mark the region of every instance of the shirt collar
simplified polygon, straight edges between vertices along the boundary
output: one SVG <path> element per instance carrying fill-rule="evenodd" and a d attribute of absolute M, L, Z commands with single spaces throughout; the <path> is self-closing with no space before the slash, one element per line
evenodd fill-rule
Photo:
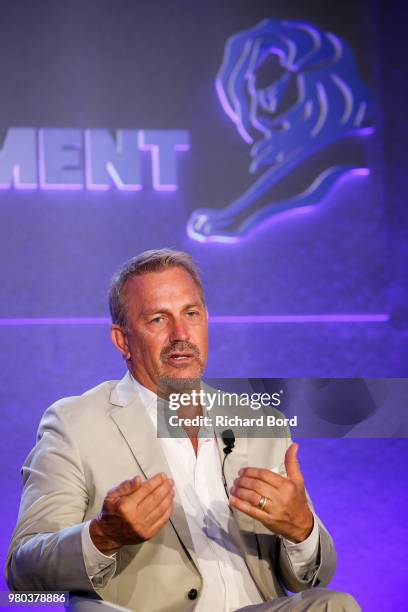
<path fill-rule="evenodd" d="M 157 426 L 157 404 L 158 396 L 152 391 L 143 385 L 136 379 L 129 370 L 130 379 L 133 386 L 140 398 L 144 407 L 145 407 L 155 426 Z"/>
<path fill-rule="evenodd" d="M 157 431 L 157 412 L 158 398 L 157 394 L 152 391 L 140 383 L 132 374 L 129 369 L 129 374 L 132 385 L 138 394 L 154 425 Z M 203 437 L 206 438 L 214 436 L 214 433 L 211 426 L 209 429 L 205 428 L 200 429 L 199 437 Z M 205 415 L 209 414 L 206 406 L 204 402 L 203 409 L 203 414 Z"/>

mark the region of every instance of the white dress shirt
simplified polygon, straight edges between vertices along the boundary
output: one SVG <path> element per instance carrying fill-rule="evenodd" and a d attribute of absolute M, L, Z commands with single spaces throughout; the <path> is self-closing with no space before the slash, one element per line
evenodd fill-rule
<path fill-rule="evenodd" d="M 187 436 L 179 438 L 158 438 L 171 471 L 171 476 L 181 500 L 188 524 L 203 581 L 203 588 L 194 611 L 230 612 L 244 606 L 264 602 L 245 562 L 243 554 L 237 544 L 239 529 L 229 506 L 222 479 L 221 463 L 215 437 L 199 437 L 197 458 L 190 440 Z M 115 555 L 106 556 L 95 547 L 90 537 L 88 521 L 82 532 L 82 545 L 85 564 L 88 575 L 97 589 L 103 587 L 113 575 L 116 567 Z M 315 569 L 319 541 L 317 521 L 315 520 L 312 532 L 304 542 L 296 544 L 282 538 L 294 570 L 298 577 L 302 579 Z M 157 426 L 157 396 L 132 378 L 136 393 L 137 391 L 156 429 Z"/>

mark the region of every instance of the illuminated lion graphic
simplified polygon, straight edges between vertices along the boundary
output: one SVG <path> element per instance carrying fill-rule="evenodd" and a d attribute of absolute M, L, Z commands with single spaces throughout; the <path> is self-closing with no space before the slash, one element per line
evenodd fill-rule
<path fill-rule="evenodd" d="M 223 61 L 216 79 L 216 88 L 220 102 L 245 142 L 251 145 L 251 160 L 249 172 L 258 176 L 251 187 L 234 201 L 222 209 L 196 209 L 188 222 L 187 230 L 190 237 L 200 241 L 236 241 L 265 220 L 283 211 L 302 211 L 321 202 L 338 179 L 348 172 L 368 174 L 368 170 L 362 167 L 361 152 L 356 154 L 356 135 L 371 133 L 372 105 L 369 92 L 359 76 L 353 54 L 347 44 L 332 33 L 320 32 L 310 24 L 267 19 L 251 29 L 237 34 L 227 40 Z"/>

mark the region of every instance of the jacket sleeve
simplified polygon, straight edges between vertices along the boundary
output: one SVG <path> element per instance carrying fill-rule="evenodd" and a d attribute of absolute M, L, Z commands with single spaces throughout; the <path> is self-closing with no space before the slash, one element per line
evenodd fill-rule
<path fill-rule="evenodd" d="M 315 520 L 317 520 L 319 531 L 319 544 L 315 567 L 304 576 L 302 578 L 298 577 L 292 566 L 290 558 L 282 542 L 280 542 L 279 561 L 279 574 L 286 588 L 292 592 L 299 592 L 313 587 L 322 586 L 327 586 L 331 579 L 334 573 L 336 565 L 336 554 L 332 539 L 330 535 L 316 514 L 314 513 Z"/>
<path fill-rule="evenodd" d="M 335 572 L 337 557 L 333 541 L 329 533 L 315 512 L 312 502 L 306 491 L 309 505 L 317 522 L 319 531 L 319 543 L 315 566 L 306 575 L 301 578 L 297 576 L 294 570 L 288 553 L 282 541 L 280 539 L 279 556 L 279 574 L 286 588 L 292 592 L 299 592 L 314 587 L 322 586 L 327 586 Z M 293 443 L 289 436 L 286 441 L 286 449 Z"/>
<path fill-rule="evenodd" d="M 59 402 L 49 408 L 42 418 L 39 429 L 37 443 L 28 456 L 22 468 L 23 489 L 17 525 L 14 531 L 8 553 L 6 565 L 6 579 L 10 588 L 16 590 L 76 590 L 95 591 L 87 574 L 83 557 L 81 537 L 88 500 L 87 490 L 81 462 L 75 442 L 69 431 L 69 412 L 64 413 L 65 404 Z"/>

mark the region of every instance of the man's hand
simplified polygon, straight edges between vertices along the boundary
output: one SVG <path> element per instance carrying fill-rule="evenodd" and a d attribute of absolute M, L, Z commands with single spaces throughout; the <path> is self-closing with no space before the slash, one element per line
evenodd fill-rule
<path fill-rule="evenodd" d="M 283 536 L 296 543 L 304 541 L 312 531 L 314 522 L 313 515 L 308 505 L 305 490 L 303 477 L 297 459 L 298 444 L 292 444 L 287 450 L 285 456 L 286 478 L 267 469 L 261 469 L 249 467 L 240 470 L 239 475 L 231 489 L 230 504 L 242 512 L 258 520 L 273 532 Z"/>
<path fill-rule="evenodd" d="M 139 476 L 123 482 L 108 492 L 105 498 L 101 512 L 97 518 L 90 522 L 90 536 L 96 547 L 103 553 L 109 555 L 115 552 L 123 545 L 132 544 L 138 544 L 155 536 L 170 517 L 173 508 L 174 482 L 164 474 L 159 474 L 146 481 L 142 481 Z"/>

